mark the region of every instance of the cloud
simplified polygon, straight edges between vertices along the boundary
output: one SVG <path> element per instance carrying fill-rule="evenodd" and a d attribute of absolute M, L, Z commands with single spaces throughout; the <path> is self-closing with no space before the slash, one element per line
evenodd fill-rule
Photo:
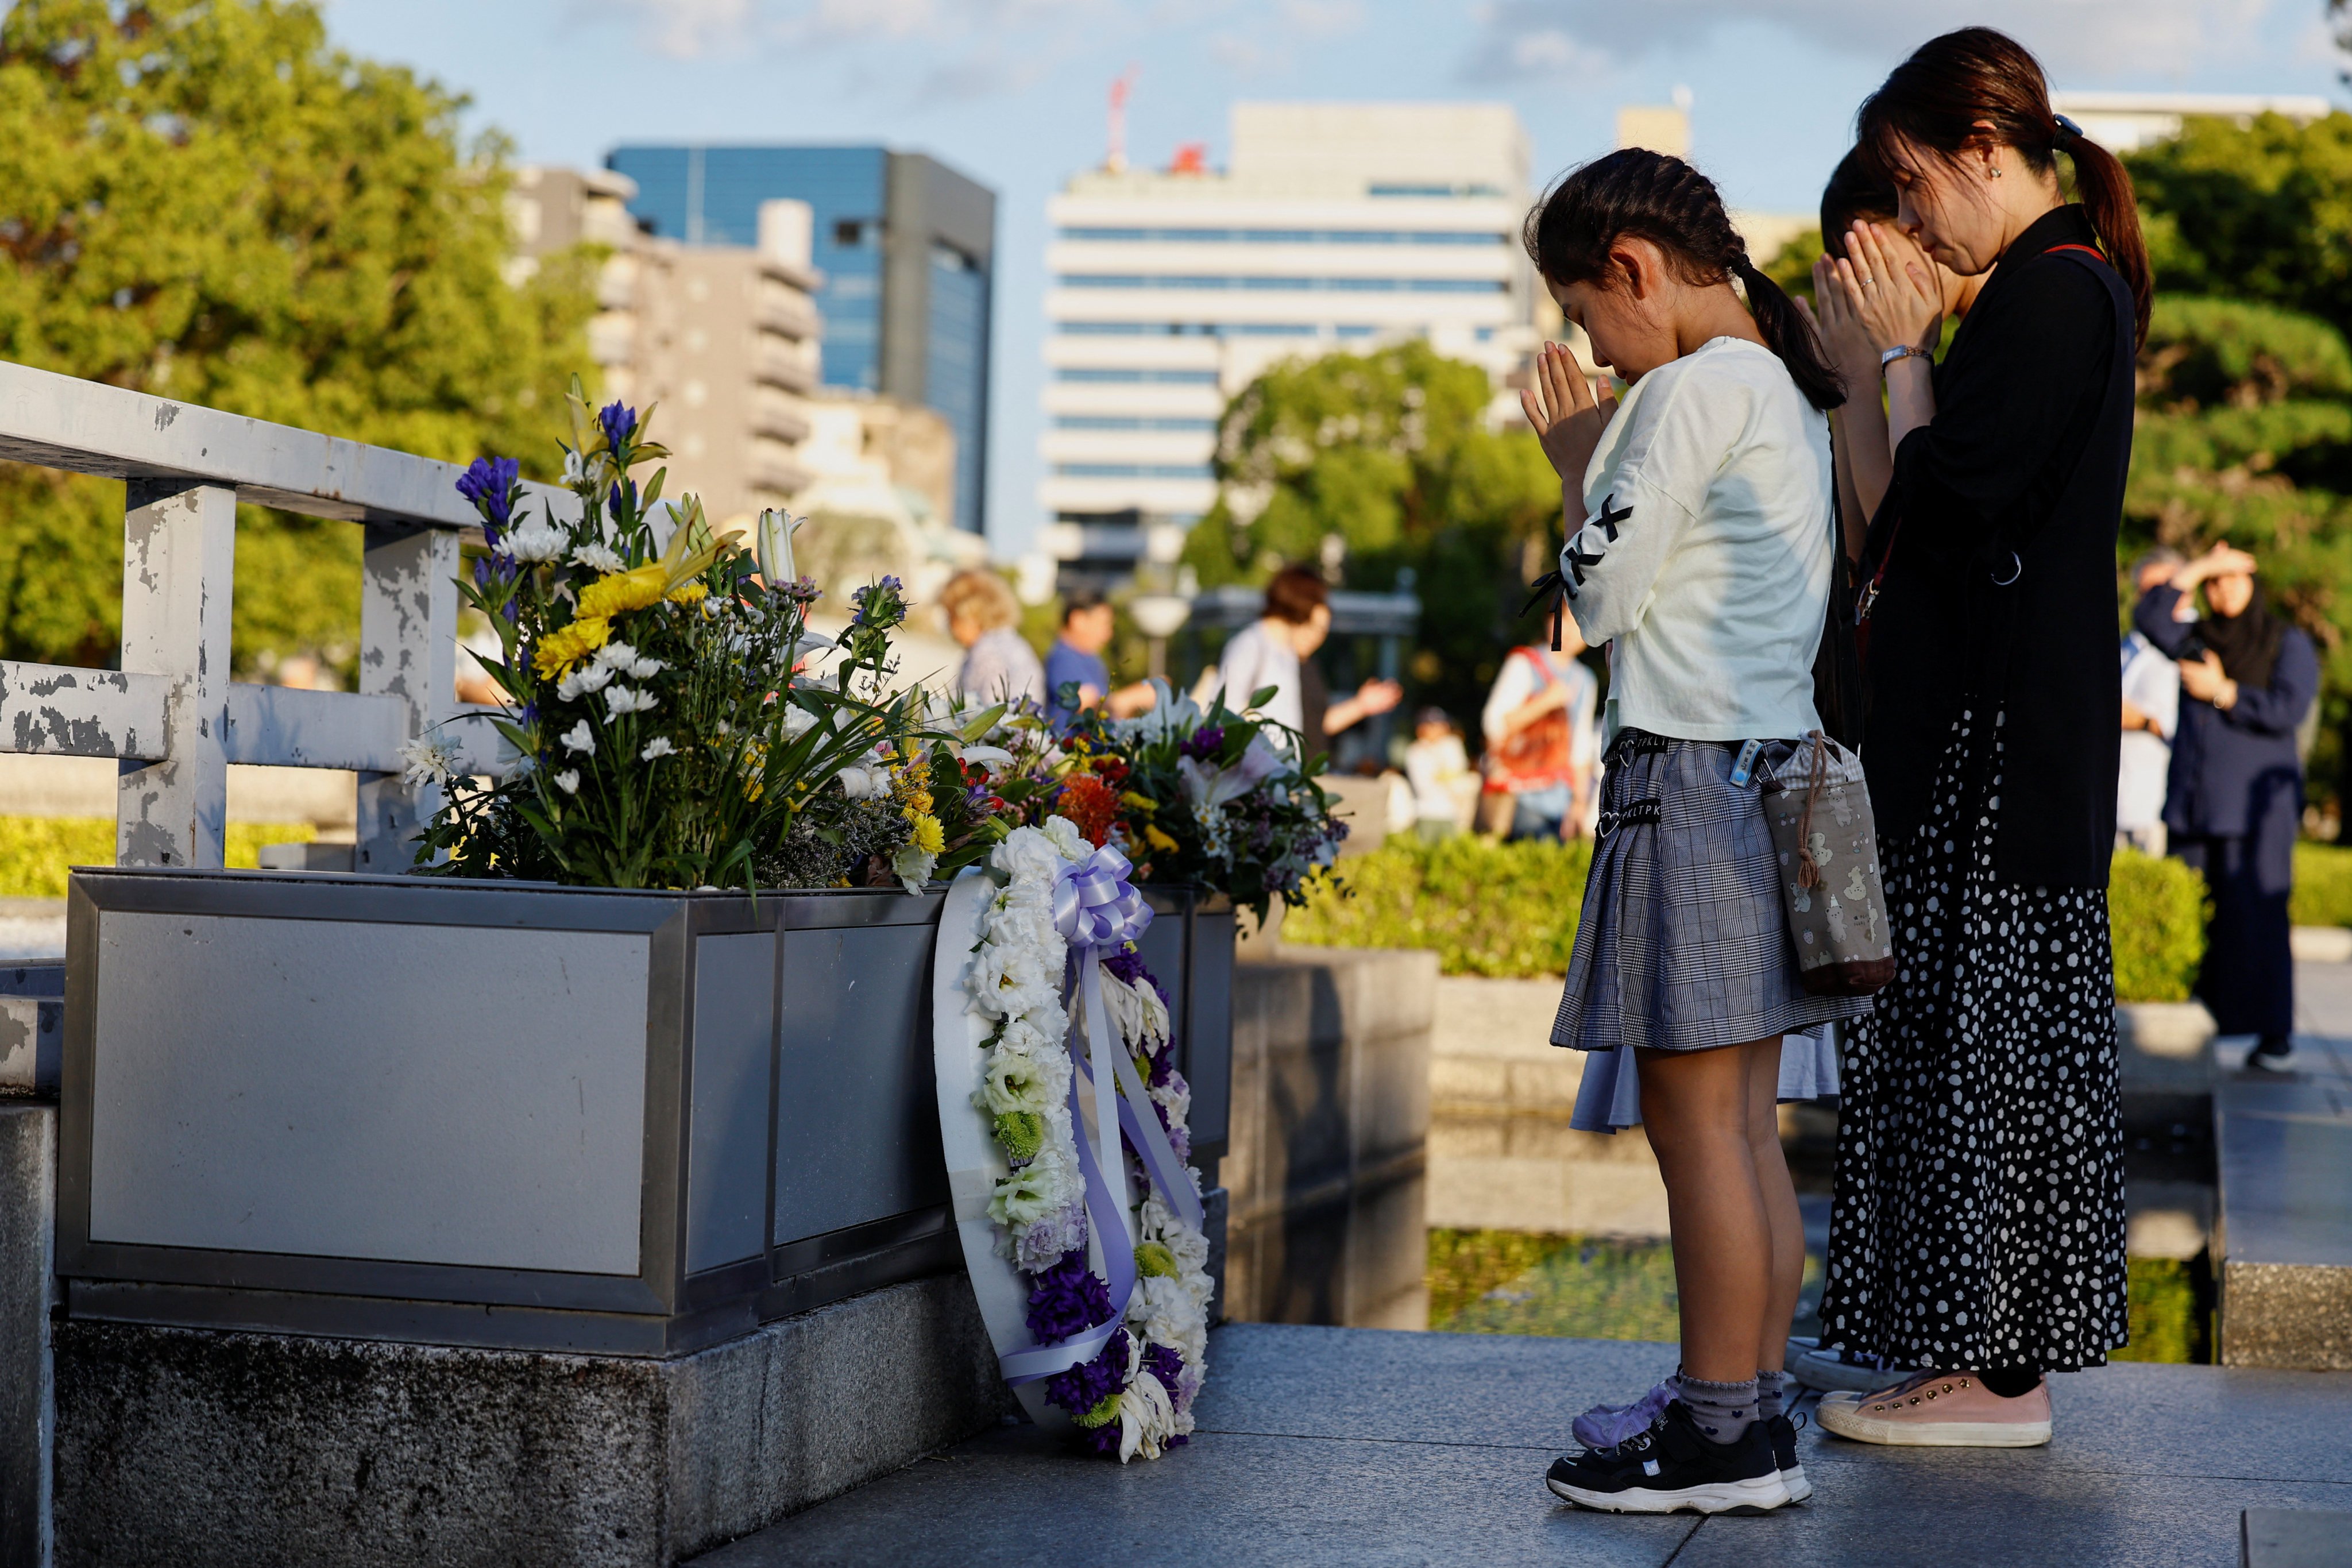
<path fill-rule="evenodd" d="M 1592 69 L 1598 62 L 1630 58 L 1694 41 L 1730 24 L 1764 22 L 1822 47 L 1881 58 L 1896 58 L 1937 33 L 1973 23 L 2001 27 L 2033 49 L 2061 82 L 2104 79 L 2127 72 L 2176 73 L 2254 47 L 2256 25 L 2271 11 L 2273 0 L 2136 0 L 2128 7 L 2104 0 L 1503 0 L 1482 9 L 1480 32 L 1465 58 L 1462 74 L 1479 81 L 1539 79 Z"/>
<path fill-rule="evenodd" d="M 932 60 L 925 78 L 929 88 L 949 97 L 966 98 L 1021 89 L 1044 73 L 1008 57 L 1007 42 L 1025 36 L 1024 49 L 1048 44 L 1079 13 L 1118 9 L 1124 0 L 573 0 L 582 16 L 633 20 L 645 45 L 672 58 L 693 58 L 750 47 L 802 51 L 860 49 L 876 46 L 909 45 Z M 1300 0 L 1306 4 L 1350 4 L 1353 0 Z"/>
<path fill-rule="evenodd" d="M 1284 26 L 1299 37 L 1310 38 L 1331 38 L 1356 32 L 1362 25 L 1365 16 L 1360 0 L 1283 0 L 1277 10 Z"/>

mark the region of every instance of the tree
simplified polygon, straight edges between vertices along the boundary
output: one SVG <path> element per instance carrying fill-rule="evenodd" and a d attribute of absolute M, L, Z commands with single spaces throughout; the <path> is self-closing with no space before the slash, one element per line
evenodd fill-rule
<path fill-rule="evenodd" d="M 1529 579 L 1544 571 L 1558 543 L 1559 482 L 1529 432 L 1492 429 L 1486 416 L 1493 395 L 1486 373 L 1415 342 L 1370 353 L 1283 362 L 1236 396 L 1221 423 L 1216 465 L 1221 499 L 1189 535 L 1185 558 L 1205 585 L 1262 582 L 1283 563 L 1339 558 L 1347 586 L 1387 590 L 1411 567 L 1423 607 L 1419 647 L 1408 672 L 1417 698 L 1464 714 L 1476 711 L 1507 647 L 1534 635 L 1535 618 L 1517 619 Z"/>
<path fill-rule="evenodd" d="M 488 450 L 540 454 L 562 429 L 565 378 L 584 357 L 593 255 L 558 257 L 520 288 L 508 283 L 507 146 L 494 135 L 466 144 L 456 122 L 465 101 L 408 72 L 331 49 L 311 0 L 17 0 L 0 19 L 0 358 L 85 378 L 460 462 Z M 11 465 L 0 473 L 0 654 L 50 661 L 105 664 L 119 644 L 122 486 Z M 351 526 L 240 509 L 234 634 L 237 662 L 352 641 L 358 622 L 360 532 Z"/>

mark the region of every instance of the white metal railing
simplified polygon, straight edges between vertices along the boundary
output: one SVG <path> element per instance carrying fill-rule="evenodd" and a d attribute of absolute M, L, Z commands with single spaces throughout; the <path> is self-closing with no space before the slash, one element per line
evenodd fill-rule
<path fill-rule="evenodd" d="M 212 868 L 221 866 L 229 763 L 348 768 L 358 776 L 356 870 L 400 871 L 413 860 L 409 841 L 438 805 L 438 790 L 405 782 L 400 748 L 456 712 L 458 532 L 479 520 L 453 487 L 463 470 L 446 463 L 13 364 L 0 363 L 0 458 L 121 479 L 127 484 L 120 671 L 0 661 L 0 751 L 116 758 L 122 763 L 118 790 L 118 864 Z M 234 683 L 229 679 L 236 508 L 239 500 L 355 524 L 364 530 L 358 693 L 333 693 Z M 576 519 L 578 499 L 563 489 L 528 484 L 530 501 Z M 493 752 L 488 725 L 451 725 L 451 738 L 484 759 Z"/>

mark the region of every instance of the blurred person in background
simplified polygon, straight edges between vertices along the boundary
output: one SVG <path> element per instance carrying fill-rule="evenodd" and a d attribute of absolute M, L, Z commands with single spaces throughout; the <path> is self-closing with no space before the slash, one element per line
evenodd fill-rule
<path fill-rule="evenodd" d="M 2222 1035 L 2254 1035 L 2259 1041 L 2245 1063 L 2252 1070 L 2285 1071 L 2290 1062 L 2294 1005 L 2289 905 L 2304 786 L 2295 733 L 2318 690 L 2318 664 L 2310 637 L 2268 608 L 2253 556 L 2219 543 L 2147 591 L 2134 614 L 2135 629 L 2178 661 L 2181 700 L 2164 817 L 2173 854 L 2204 874 L 2214 901 L 2199 993 Z M 2194 595 L 2202 587 L 2207 614 L 2196 619 Z"/>
<path fill-rule="evenodd" d="M 1512 838 L 1573 838 L 1590 834 L 1596 795 L 1593 775 L 1598 749 L 1596 675 L 1578 658 L 1588 647 L 1570 618 L 1561 617 L 1559 650 L 1531 645 L 1513 648 L 1503 662 L 1480 718 L 1486 744 L 1484 793 L 1480 804 L 1480 829 Z"/>
<path fill-rule="evenodd" d="M 1276 573 L 1266 586 L 1262 617 L 1235 634 L 1225 646 L 1212 689 L 1222 688 L 1227 707 L 1255 713 L 1299 732 L 1302 754 L 1309 758 L 1327 750 L 1328 739 L 1367 718 L 1393 710 L 1402 697 L 1402 687 L 1394 680 L 1366 680 L 1350 698 L 1333 703 L 1313 656 L 1328 639 L 1332 621 L 1328 590 L 1320 575 L 1310 568 L 1292 564 Z M 1274 690 L 1262 703 L 1252 704 L 1253 695 L 1269 686 Z"/>
<path fill-rule="evenodd" d="M 1431 843 L 1451 836 L 1462 828 L 1465 802 L 1475 801 L 1478 776 L 1471 769 L 1459 728 L 1444 710 L 1429 706 L 1416 715 L 1415 736 L 1405 751 L 1405 771 L 1415 803 L 1415 829 L 1420 839 Z"/>
<path fill-rule="evenodd" d="M 1128 718 L 1150 710 L 1156 695 L 1148 681 L 1113 689 L 1103 653 L 1111 643 L 1115 629 L 1115 608 L 1098 591 L 1077 588 L 1065 596 L 1059 636 L 1044 662 L 1044 679 L 1049 717 L 1056 726 L 1066 726 L 1077 714 L 1104 705 L 1112 718 Z M 1076 687 L 1076 706 L 1063 703 L 1066 688 Z"/>
<path fill-rule="evenodd" d="M 2136 628 L 2124 635 L 2121 645 L 2121 752 L 2117 800 L 2117 847 L 2129 846 L 2153 857 L 2164 855 L 2168 832 L 2164 821 L 2174 735 L 2177 731 L 2180 683 L 2175 661 Z M 2159 546 L 2143 553 L 2132 565 L 2130 576 L 2137 595 L 2144 597 L 2153 587 L 2170 581 L 2184 562 L 2179 552 Z"/>
<path fill-rule="evenodd" d="M 1016 629 L 1020 616 L 1019 605 L 1009 585 L 996 573 L 969 568 L 953 575 L 941 590 L 940 602 L 952 638 L 968 651 L 956 679 L 956 689 L 970 701 L 983 706 L 1001 702 L 1042 704 L 1046 696 L 1041 662 Z"/>

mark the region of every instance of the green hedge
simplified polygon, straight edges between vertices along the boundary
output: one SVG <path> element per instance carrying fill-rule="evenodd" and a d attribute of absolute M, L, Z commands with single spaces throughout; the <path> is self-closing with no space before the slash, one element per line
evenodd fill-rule
<path fill-rule="evenodd" d="M 1434 949 L 1445 973 L 1496 977 L 1532 977 L 1564 973 L 1575 935 L 1590 847 L 1582 843 L 1502 842 L 1454 837 L 1433 845 L 1398 840 L 1341 867 L 1352 897 L 1322 892 L 1285 918 L 1284 938 L 1314 944 Z M 2158 860 L 2127 851 L 2116 857 L 2110 896 L 2118 996 L 2129 1002 L 2186 999 L 2204 953 L 2202 879 L 2175 860 Z M 2352 864 L 2345 871 L 2347 902 L 2352 902 Z"/>
<path fill-rule="evenodd" d="M 111 819 L 0 816 L 0 897 L 60 899 L 66 897 L 68 873 L 70 867 L 113 864 L 117 826 Z M 231 823 L 226 830 L 226 865 L 235 868 L 257 868 L 258 849 L 263 844 L 311 841 L 317 829 L 309 823 L 284 825 Z"/>
<path fill-rule="evenodd" d="M 1435 949 L 1444 973 L 1507 977 L 1564 973 L 1573 942 L 1590 852 L 1587 843 L 1503 842 L 1462 835 L 1429 846 L 1402 839 L 1340 867 L 1350 896 L 1335 898 L 1327 890 L 1286 916 L 1281 934 L 1287 940 L 1327 945 Z"/>
<path fill-rule="evenodd" d="M 2352 847 L 2301 842 L 2294 847 L 2294 882 L 2291 901 L 2291 918 L 2294 925 L 2352 927 Z"/>

